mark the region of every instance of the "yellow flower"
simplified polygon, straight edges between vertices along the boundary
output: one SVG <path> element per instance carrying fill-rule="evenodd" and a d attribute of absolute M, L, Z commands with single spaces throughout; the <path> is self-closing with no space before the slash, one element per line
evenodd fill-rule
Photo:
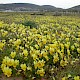
<path fill-rule="evenodd" d="M 43 55 L 43 57 L 47 56 L 48 52 L 44 50 L 42 52 L 41 50 L 41 54 Z"/>
<path fill-rule="evenodd" d="M 8 67 L 4 67 L 3 71 L 4 73 L 7 77 L 10 77 L 12 73 L 12 69 L 11 69 Z"/>
<path fill-rule="evenodd" d="M 60 43 L 61 48 L 64 49 L 64 44 Z"/>
<path fill-rule="evenodd" d="M 36 70 L 37 68 L 37 61 L 34 61 L 34 66 Z"/>
<path fill-rule="evenodd" d="M 18 39 L 14 42 L 14 46 L 19 46 L 21 44 L 21 40 L 19 39 Z"/>
<path fill-rule="evenodd" d="M 75 76 L 74 79 L 75 80 L 80 80 L 80 77 L 79 76 Z"/>
<path fill-rule="evenodd" d="M 7 66 L 5 64 L 1 64 L 1 68 L 3 72 L 4 68 L 5 67 Z"/>
<path fill-rule="evenodd" d="M 13 66 L 14 64 L 14 59 L 10 59 L 10 66 Z"/>
<path fill-rule="evenodd" d="M 13 64 L 13 66 L 15 69 L 18 64 L 19 66 L 19 60 L 15 60 Z"/>
<path fill-rule="evenodd" d="M 77 48 L 77 52 L 80 53 L 80 48 Z"/>
<path fill-rule="evenodd" d="M 23 54 L 26 58 L 28 55 L 28 51 L 27 50 L 23 50 Z"/>
<path fill-rule="evenodd" d="M 40 53 L 38 53 L 40 59 L 42 56 L 42 54 Z"/>
<path fill-rule="evenodd" d="M 55 51 L 55 49 L 54 48 L 50 48 L 50 54 L 52 55 Z"/>
<path fill-rule="evenodd" d="M 3 64 L 7 65 L 7 61 L 11 59 L 10 58 L 6 56 L 5 57 L 2 62 L 2 64 Z"/>
<path fill-rule="evenodd" d="M 6 43 L 0 42 L 0 50 L 2 50 L 5 44 Z"/>
<path fill-rule="evenodd" d="M 74 43 L 75 47 L 79 47 L 79 44 L 78 43 Z"/>
<path fill-rule="evenodd" d="M 42 40 L 43 44 L 46 44 L 47 42 L 47 41 L 44 37 Z"/>
<path fill-rule="evenodd" d="M 45 56 L 46 61 L 50 60 L 49 59 L 49 57 L 47 56 Z"/>
<path fill-rule="evenodd" d="M 38 49 L 39 49 L 39 47 L 36 43 L 35 45 L 35 48 Z"/>
<path fill-rule="evenodd" d="M 54 56 L 53 62 L 55 63 L 59 61 L 58 53 L 57 52 Z"/>
<path fill-rule="evenodd" d="M 8 66 L 12 66 L 12 62 L 10 61 L 13 61 L 9 58 L 8 60 L 7 58 L 6 65 Z"/>
<path fill-rule="evenodd" d="M 38 61 L 34 61 L 35 70 L 37 68 L 43 68 L 44 64 L 45 66 L 45 61 L 44 60 L 40 60 Z"/>
<path fill-rule="evenodd" d="M 40 61 L 39 59 L 37 66 L 39 67 L 37 68 L 41 68 L 45 65 L 45 61 L 43 60 Z"/>
<path fill-rule="evenodd" d="M 27 69 L 28 70 L 32 71 L 32 67 L 28 66 Z"/>
<path fill-rule="evenodd" d="M 56 48 L 57 44 L 56 40 L 54 44 L 50 44 L 51 49 L 52 48 Z"/>
<path fill-rule="evenodd" d="M 67 49 L 68 56 L 72 55 L 70 53 L 70 51 L 71 50 Z"/>
<path fill-rule="evenodd" d="M 69 49 L 69 45 L 67 44 L 65 44 L 65 46 L 68 50 Z"/>
<path fill-rule="evenodd" d="M 20 66 L 23 71 L 26 71 L 26 67 L 27 68 L 26 64 L 21 64 Z"/>
<path fill-rule="evenodd" d="M 74 50 L 75 49 L 74 45 L 70 47 L 72 48 L 70 49 Z"/>
<path fill-rule="evenodd" d="M 68 60 L 63 61 L 62 59 L 60 62 L 60 66 L 64 67 L 65 66 L 66 66 L 68 62 L 66 61 Z"/>
<path fill-rule="evenodd" d="M 8 34 L 8 31 L 4 31 L 2 34 L 3 38 L 4 37 Z"/>
<path fill-rule="evenodd" d="M 13 58 L 16 56 L 16 52 L 11 52 L 10 56 Z"/>
<path fill-rule="evenodd" d="M 45 49 L 48 50 L 50 48 L 47 46 L 45 46 Z"/>
<path fill-rule="evenodd" d="M 41 75 L 39 76 L 44 76 L 45 72 L 43 68 L 39 69 L 41 70 L 37 70 L 37 74 Z"/>
<path fill-rule="evenodd" d="M 62 80 L 66 80 L 66 77 L 63 77 Z"/>
<path fill-rule="evenodd" d="M 15 50 L 16 49 L 17 52 L 19 50 L 19 46 L 16 46 Z"/>
<path fill-rule="evenodd" d="M 20 49 L 23 50 L 24 50 L 24 47 L 20 46 Z"/>
<path fill-rule="evenodd" d="M 66 38 L 67 43 L 69 40 L 69 38 Z"/>
<path fill-rule="evenodd" d="M 11 39 L 10 38 L 9 43 L 12 43 L 13 40 Z"/>
<path fill-rule="evenodd" d="M 38 59 L 37 55 L 35 54 L 32 55 L 33 59 L 34 60 Z"/>

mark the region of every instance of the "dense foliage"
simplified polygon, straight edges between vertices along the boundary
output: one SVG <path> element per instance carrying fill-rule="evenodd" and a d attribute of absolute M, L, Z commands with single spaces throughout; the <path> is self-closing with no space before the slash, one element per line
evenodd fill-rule
<path fill-rule="evenodd" d="M 27 26 L 29 26 L 31 28 L 37 28 L 38 26 L 35 22 L 31 21 L 26 21 L 22 23 L 22 25 Z"/>
<path fill-rule="evenodd" d="M 13 76 L 13 75 L 16 76 L 18 75 L 25 76 L 25 78 L 29 80 L 33 79 L 35 80 L 35 78 L 38 79 L 43 78 L 51 80 L 80 80 L 80 69 L 78 66 L 80 66 L 80 28 L 80 20 L 78 17 L 74 17 L 68 16 L 70 17 L 64 16 L 60 17 L 48 16 L 34 16 L 27 14 L 23 15 L 23 13 L 18 15 L 15 13 L 14 17 L 10 17 L 13 15 L 9 15 L 8 18 L 6 17 L 0 21 L 0 55 L 1 55 L 5 54 L 3 60 L 1 57 L 1 69 L 2 73 L 8 77 Z M 59 70 L 65 69 L 67 67 L 75 65 L 75 63 L 79 65 L 77 65 L 78 68 L 76 71 L 78 70 L 78 73 L 75 73 L 75 70 L 72 74 L 71 71 L 70 71 L 66 73 L 63 72 L 63 74 L 61 76 L 57 75 L 57 70 L 59 74 Z M 32 26 L 28 25 L 20 24 L 20 22 L 25 22 L 26 20 L 35 21 L 36 24 L 40 24 L 38 26 L 40 27 L 36 28 L 35 29 L 35 25 L 33 23 L 33 28 L 29 28 Z M 27 18 L 23 17 L 25 16 L 27 16 Z M 6 22 L 6 18 L 8 22 Z M 8 21 L 9 19 L 11 22 Z M 5 14 L 7 14 L 6 12 Z M 22 17 L 20 17 L 21 15 Z"/>

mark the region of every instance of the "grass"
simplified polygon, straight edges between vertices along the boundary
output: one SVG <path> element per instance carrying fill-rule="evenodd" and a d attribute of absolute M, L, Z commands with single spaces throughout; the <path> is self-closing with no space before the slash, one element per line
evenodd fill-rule
<path fill-rule="evenodd" d="M 76 61 L 73 65 L 69 64 L 64 68 L 61 68 L 61 67 L 57 70 L 56 75 L 56 80 L 61 80 L 61 78 L 65 76 L 66 76 L 67 78 L 70 73 L 71 77 L 77 76 L 77 75 L 80 76 L 80 60 L 78 61 Z M 72 80 L 71 78 L 69 79 Z"/>

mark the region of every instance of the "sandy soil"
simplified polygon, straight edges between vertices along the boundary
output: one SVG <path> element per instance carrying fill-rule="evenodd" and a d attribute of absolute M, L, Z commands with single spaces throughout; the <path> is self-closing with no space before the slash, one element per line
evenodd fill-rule
<path fill-rule="evenodd" d="M 0 75 L 0 80 L 23 80 L 23 78 L 21 77 L 11 77 L 7 78 L 6 76 L 2 75 Z"/>

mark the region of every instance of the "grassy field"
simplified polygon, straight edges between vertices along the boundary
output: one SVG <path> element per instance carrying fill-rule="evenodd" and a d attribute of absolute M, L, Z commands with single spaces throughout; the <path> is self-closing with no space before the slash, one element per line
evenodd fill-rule
<path fill-rule="evenodd" d="M 44 14 L 38 13 L 34 15 L 34 13 L 18 12 L 0 12 L 0 80 L 41 80 L 80 80 L 80 17 L 78 16 L 53 16 L 52 14 L 48 13 Z"/>

